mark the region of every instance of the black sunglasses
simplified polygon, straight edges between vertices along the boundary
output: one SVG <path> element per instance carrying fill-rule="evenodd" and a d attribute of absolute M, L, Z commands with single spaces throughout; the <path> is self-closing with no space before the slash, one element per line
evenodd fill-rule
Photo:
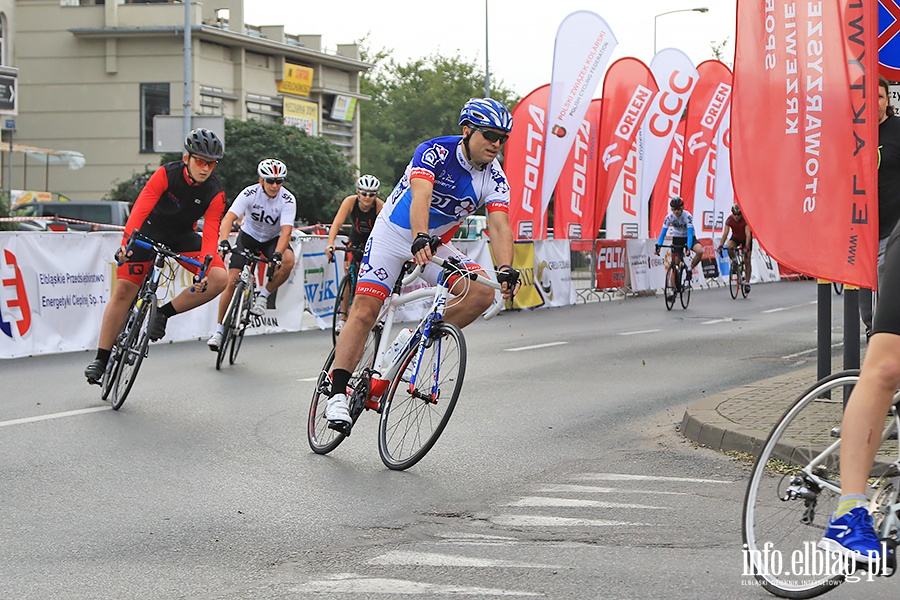
<path fill-rule="evenodd" d="M 264 181 L 269 184 L 277 184 L 279 185 L 284 183 L 284 178 L 268 178 Z"/>
<path fill-rule="evenodd" d="M 488 130 L 481 128 L 473 126 L 473 128 L 481 132 L 484 138 L 490 143 L 495 143 L 499 141 L 502 144 L 506 143 L 509 138 L 509 134 L 500 133 L 492 130 Z"/>
<path fill-rule="evenodd" d="M 377 193 L 375 192 L 360 192 L 360 195 L 366 197 L 373 197 L 377 195 Z"/>

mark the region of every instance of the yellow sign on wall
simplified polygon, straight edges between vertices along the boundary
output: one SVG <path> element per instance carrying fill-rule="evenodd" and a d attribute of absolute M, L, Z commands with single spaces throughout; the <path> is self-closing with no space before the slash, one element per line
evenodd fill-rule
<path fill-rule="evenodd" d="M 309 135 L 313 136 L 318 134 L 318 104 L 311 102 L 285 97 L 283 100 L 283 109 L 284 125 L 296 127 L 305 131 Z"/>
<path fill-rule="evenodd" d="M 283 74 L 283 78 L 277 82 L 277 92 L 309 97 L 312 85 L 314 72 L 313 68 L 307 67 L 285 62 Z"/>

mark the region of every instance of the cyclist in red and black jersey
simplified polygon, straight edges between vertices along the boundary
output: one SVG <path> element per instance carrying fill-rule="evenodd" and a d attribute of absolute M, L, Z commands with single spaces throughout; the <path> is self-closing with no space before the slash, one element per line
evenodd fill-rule
<path fill-rule="evenodd" d="M 384 206 L 384 201 L 377 197 L 380 186 L 380 181 L 372 175 L 365 174 L 357 180 L 357 194 L 347 196 L 342 202 L 330 228 L 326 248 L 326 252 L 329 262 L 334 261 L 334 244 L 340 227 L 346 222 L 348 215 L 351 219 L 351 230 L 349 236 L 349 242 L 352 247 L 363 249 L 371 232 L 378 214 Z M 359 266 L 361 257 L 348 252 L 345 257 L 345 266 L 351 259 Z M 336 332 L 340 331 L 343 325 L 343 321 L 336 324 Z M 347 314 L 346 307 L 349 298 L 344 298 L 344 314 Z"/>
<path fill-rule="evenodd" d="M 731 209 L 732 215 L 727 218 L 718 249 L 720 252 L 723 248 L 727 248 L 730 258 L 734 258 L 733 254 L 736 247 L 743 246 L 743 257 L 745 280 L 744 287 L 749 294 L 750 288 L 751 266 L 752 232 L 748 224 L 744 218 L 738 204 L 734 204 Z M 728 239 L 729 232 L 732 236 Z"/>
<path fill-rule="evenodd" d="M 125 254 L 125 243 L 135 230 L 181 254 L 202 261 L 206 255 L 212 255 L 212 261 L 205 277 L 158 309 L 156 320 L 148 326 L 150 339 L 155 341 L 164 337 L 167 319 L 176 314 L 190 310 L 215 298 L 227 285 L 227 274 L 222 259 L 217 252 L 219 229 L 225 206 L 225 195 L 222 185 L 212 172 L 224 153 L 224 146 L 214 132 L 203 128 L 192 130 L 185 140 L 183 159 L 164 164 L 155 171 L 137 198 L 125 227 L 122 245 L 115 257 L 123 263 L 117 268 L 117 284 L 103 315 L 96 357 L 84 371 L 89 383 L 99 384 L 109 358 L 112 346 L 127 317 L 128 311 L 150 267 L 151 252 L 137 247 Z M 195 231 L 197 220 L 204 218 L 203 237 Z M 183 265 L 196 274 L 200 269 Z"/>

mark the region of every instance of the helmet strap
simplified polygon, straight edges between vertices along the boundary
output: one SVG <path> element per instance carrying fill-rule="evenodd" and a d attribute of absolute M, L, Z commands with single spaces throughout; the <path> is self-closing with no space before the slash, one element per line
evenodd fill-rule
<path fill-rule="evenodd" d="M 470 131 L 467 135 L 462 138 L 462 141 L 464 149 L 464 154 L 467 161 L 476 168 L 480 170 L 484 170 L 488 163 L 481 164 L 477 163 L 472 160 L 471 153 L 469 146 L 469 142 L 470 138 L 474 135 L 474 128 L 470 125 L 468 125 Z"/>

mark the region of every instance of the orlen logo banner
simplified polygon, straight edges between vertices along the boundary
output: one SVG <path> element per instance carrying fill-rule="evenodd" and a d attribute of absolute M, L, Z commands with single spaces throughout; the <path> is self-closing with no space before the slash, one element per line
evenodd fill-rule
<path fill-rule="evenodd" d="M 678 49 L 666 48 L 656 54 L 650 64 L 650 69 L 659 87 L 659 93 L 655 95 L 651 103 L 648 114 L 642 125 L 644 155 L 643 163 L 641 189 L 647 191 L 642 195 L 646 197 L 657 181 L 686 107 L 700 75 L 688 56 Z"/>
<path fill-rule="evenodd" d="M 597 237 L 597 231 L 593 230 L 596 186 L 596 173 L 598 154 L 598 137 L 602 99 L 594 99 L 578 131 L 568 159 L 564 166 L 555 191 L 554 210 L 554 239 L 593 240 Z"/>
<path fill-rule="evenodd" d="M 32 318 L 29 301 L 24 279 L 15 254 L 8 250 L 3 250 L 2 255 L 3 259 L 0 263 L 0 332 L 9 338 L 13 339 L 26 337 L 30 331 Z"/>
<path fill-rule="evenodd" d="M 617 288 L 625 286 L 626 254 L 626 240 L 604 240 L 596 240 L 597 248 L 596 289 L 603 289 Z"/>
<path fill-rule="evenodd" d="M 731 114 L 732 176 L 736 195 L 757 239 L 771 257 L 791 269 L 813 277 L 865 287 L 876 286 L 877 215 L 878 211 L 875 157 L 878 144 L 877 119 L 877 26 L 872 2 L 845 0 L 817 3 L 770 0 L 766 2 L 742 2 L 738 3 L 734 95 Z"/>
<path fill-rule="evenodd" d="M 546 133 L 546 109 L 549 98 L 550 85 L 546 84 L 534 90 L 518 103 L 512 112 L 514 126 L 504 150 L 504 168 L 510 187 L 509 218 L 515 240 L 543 239 L 547 236 L 542 218 L 542 201 L 541 197 L 544 156 L 544 141 Z"/>
<path fill-rule="evenodd" d="M 554 55 L 547 119 L 549 133 L 546 143 L 546 154 L 542 187 L 543 213 L 547 212 L 550 196 L 556 184 L 575 138 L 576 133 L 587 111 L 617 42 L 607 23 L 598 14 L 581 10 L 568 15 L 559 26 L 555 42 Z"/>
<path fill-rule="evenodd" d="M 710 60 L 702 63 L 698 66 L 699 79 L 688 104 L 686 123 L 683 183 L 681 196 L 685 202 L 685 209 L 694 213 L 693 200 L 696 182 L 707 158 L 707 154 L 714 144 L 720 122 L 731 99 L 732 87 L 732 75 L 728 67 L 719 61 Z"/>
<path fill-rule="evenodd" d="M 636 201 L 638 178 L 638 156 L 633 154 L 634 143 L 657 89 L 656 84 L 648 67 L 637 59 L 628 57 L 618 60 L 610 67 L 604 82 L 600 137 L 601 154 L 597 179 L 598 191 L 595 224 L 598 230 L 605 214 L 607 221 L 607 238 L 622 238 L 619 224 L 625 222 L 637 222 Z M 632 185 L 619 185 L 619 178 L 624 169 Z M 610 225 L 610 218 L 615 222 Z"/>
<path fill-rule="evenodd" d="M 681 196 L 682 190 L 683 164 L 686 121 L 682 120 L 677 126 L 658 178 L 654 187 L 650 207 L 650 237 L 657 239 L 662 230 L 662 225 L 669 210 L 669 202 L 672 197 Z"/>

